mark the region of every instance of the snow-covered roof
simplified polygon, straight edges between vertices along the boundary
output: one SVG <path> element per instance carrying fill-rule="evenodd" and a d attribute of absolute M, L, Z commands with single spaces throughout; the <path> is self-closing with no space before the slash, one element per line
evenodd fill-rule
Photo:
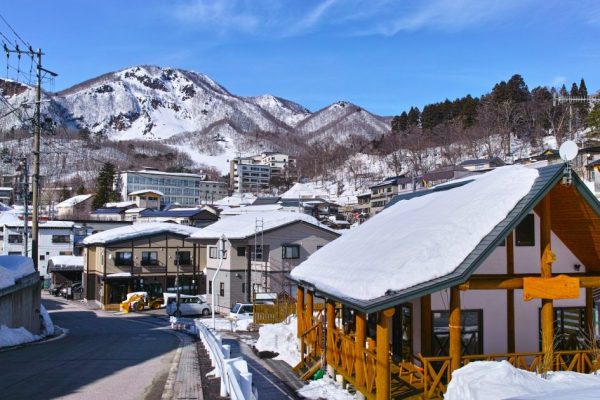
<path fill-rule="evenodd" d="M 141 195 L 139 194 L 150 193 L 155 194 L 159 196 L 164 197 L 164 195 L 161 191 L 150 189 L 143 189 L 145 190 L 140 190 L 129 193 L 128 196 Z"/>
<path fill-rule="evenodd" d="M 125 210 L 125 214 L 132 214 L 141 213 L 143 211 L 149 209 L 147 208 L 132 208 Z"/>
<path fill-rule="evenodd" d="M 201 180 L 206 176 L 192 173 L 179 173 L 167 172 L 155 170 L 141 170 L 137 171 L 129 170 L 127 171 L 123 171 L 123 173 L 145 174 L 156 175 L 170 176 L 177 177 L 184 177 L 197 178 Z"/>
<path fill-rule="evenodd" d="M 105 204 L 104 207 L 105 208 L 118 208 L 132 206 L 136 205 L 138 204 L 134 201 L 125 201 L 121 202 L 110 202 Z"/>
<path fill-rule="evenodd" d="M 248 193 L 244 193 L 240 195 L 239 193 L 236 193 L 231 196 L 226 197 L 221 199 L 214 202 L 214 205 L 219 206 L 239 206 L 243 204 L 248 205 L 252 204 L 256 200 L 256 196 L 252 194 Z"/>
<path fill-rule="evenodd" d="M 292 278 L 307 282 L 332 295 L 365 301 L 383 296 L 389 291 L 399 291 L 446 275 L 454 271 L 492 229 L 501 222 L 522 198 L 527 195 L 539 174 L 538 170 L 519 166 L 510 166 L 498 168 L 463 186 L 398 202 L 314 254 L 291 272 Z"/>
<path fill-rule="evenodd" d="M 242 239 L 254 235 L 256 229 L 257 219 L 263 223 L 263 231 L 274 229 L 297 221 L 302 221 L 328 230 L 330 229 L 321 224 L 313 217 L 306 214 L 282 211 L 269 211 L 265 212 L 246 213 L 222 219 L 198 231 L 189 238 L 195 239 L 217 239 L 224 235 L 229 239 Z"/>
<path fill-rule="evenodd" d="M 87 200 L 93 196 L 93 194 L 84 194 L 82 195 L 78 195 L 65 200 L 57 204 L 56 207 L 59 208 L 73 207 L 78 204 Z"/>
<path fill-rule="evenodd" d="M 323 188 L 318 188 L 312 183 L 299 183 L 294 184 L 290 189 L 280 196 L 284 199 L 300 199 L 322 197 L 328 199 L 330 195 L 327 189 Z"/>
<path fill-rule="evenodd" d="M 271 211 L 275 211 L 279 210 L 283 208 L 283 206 L 279 204 L 267 204 L 265 205 L 255 205 L 243 206 L 232 208 L 228 208 L 222 211 L 220 215 L 225 216 L 238 215 L 243 213 L 260 212 Z"/>
<path fill-rule="evenodd" d="M 60 228 L 69 229 L 73 227 L 75 223 L 71 221 L 48 221 L 42 222 L 41 220 L 38 224 L 38 229 Z M 17 219 L 5 224 L 8 227 L 23 227 L 23 221 Z M 28 221 L 28 226 L 32 226 L 32 221 Z"/>
<path fill-rule="evenodd" d="M 54 265 L 64 265 L 83 266 L 84 264 L 84 260 L 83 256 L 53 256 L 48 259 L 48 261 L 52 261 Z"/>
<path fill-rule="evenodd" d="M 32 259 L 24 256 L 8 255 L 2 255 L 0 258 L 0 289 L 2 289 L 14 285 L 17 280 L 25 276 L 35 272 Z"/>
<path fill-rule="evenodd" d="M 201 229 L 173 223 L 157 222 L 150 222 L 148 223 L 141 223 L 112 229 L 100 232 L 86 237 L 81 243 L 85 245 L 98 244 L 104 244 L 117 241 L 129 240 L 141 237 L 163 233 L 170 233 L 188 236 L 197 232 Z"/>

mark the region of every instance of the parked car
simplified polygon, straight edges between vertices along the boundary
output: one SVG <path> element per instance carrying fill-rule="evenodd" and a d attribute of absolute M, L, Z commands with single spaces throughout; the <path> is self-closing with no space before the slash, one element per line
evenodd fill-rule
<path fill-rule="evenodd" d="M 50 295 L 59 296 L 60 296 L 61 292 L 60 294 L 61 288 L 62 290 L 65 285 L 64 283 L 62 284 L 53 284 L 49 289 L 48 287 L 48 292 Z"/>
<path fill-rule="evenodd" d="M 245 303 L 236 303 L 231 310 L 230 315 L 229 313 L 229 318 L 236 319 L 248 319 L 253 317 L 253 304 Z"/>
<path fill-rule="evenodd" d="M 176 296 L 165 296 L 166 302 L 166 311 L 167 315 L 179 317 L 189 315 L 198 315 L 207 316 L 212 312 L 209 304 L 204 301 L 201 296 L 197 295 L 196 296 L 188 295 L 180 295 L 179 311 L 177 311 Z"/>
<path fill-rule="evenodd" d="M 76 293 L 82 293 L 83 289 L 82 283 L 81 282 L 77 282 L 70 286 L 64 286 L 60 291 L 60 295 L 65 298 L 68 299 L 73 299 Z"/>

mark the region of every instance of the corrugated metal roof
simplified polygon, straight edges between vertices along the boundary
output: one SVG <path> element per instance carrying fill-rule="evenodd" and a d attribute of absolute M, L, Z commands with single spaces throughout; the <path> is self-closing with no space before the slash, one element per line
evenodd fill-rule
<path fill-rule="evenodd" d="M 563 177 L 565 166 L 563 163 L 539 168 L 539 175 L 528 194 L 521 199 L 503 221 L 496 225 L 489 234 L 485 236 L 475 248 L 451 274 L 399 291 L 390 293 L 375 299 L 364 301 L 353 299 L 336 297 L 317 289 L 316 292 L 328 298 L 350 305 L 360 311 L 369 313 L 383 310 L 419 297 L 451 287 L 466 281 L 471 275 L 491 253 L 538 203 Z M 600 216 L 600 203 L 589 191 L 585 185 L 575 173 L 573 173 L 573 186 Z M 434 189 L 397 196 L 396 202 L 405 199 L 429 194 L 437 191 Z M 455 186 L 448 184 L 437 190 L 447 190 Z M 457 184 L 461 186 L 471 181 L 465 180 Z M 308 287 L 313 286 L 304 282 L 298 282 Z"/>

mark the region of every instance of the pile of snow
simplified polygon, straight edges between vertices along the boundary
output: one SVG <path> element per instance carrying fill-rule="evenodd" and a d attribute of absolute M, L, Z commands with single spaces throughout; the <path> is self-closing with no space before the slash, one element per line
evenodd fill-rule
<path fill-rule="evenodd" d="M 2 289 L 14 285 L 17 280 L 25 276 L 35 272 L 32 259 L 24 256 L 0 256 L 0 289 Z"/>
<path fill-rule="evenodd" d="M 282 360 L 292 367 L 296 366 L 300 361 L 300 351 L 298 347 L 297 328 L 297 323 L 296 318 L 291 318 L 289 323 L 284 322 L 275 324 L 264 325 L 259 330 L 259 337 L 255 345 L 258 351 L 272 351 L 280 354 L 274 359 Z"/>
<path fill-rule="evenodd" d="M 280 196 L 284 199 L 307 199 L 322 198 L 326 200 L 330 200 L 330 193 L 328 189 L 323 187 L 318 187 L 312 182 L 303 183 L 297 182 L 299 183 L 294 184 L 290 189 Z"/>
<path fill-rule="evenodd" d="M 322 379 L 311 381 L 305 386 L 297 391 L 300 396 L 307 399 L 313 399 L 318 400 L 322 399 L 339 400 L 353 400 L 358 398 L 358 397 L 343 389 L 341 385 L 328 376 L 324 376 Z"/>
<path fill-rule="evenodd" d="M 250 318 L 246 319 L 239 319 L 224 317 L 218 317 L 220 318 L 215 318 L 215 322 L 214 326 L 216 331 L 228 331 L 232 332 L 243 331 L 247 331 L 249 325 L 254 321 Z M 201 319 L 197 319 L 209 329 L 213 329 L 213 322 L 211 318 L 205 318 Z"/>
<path fill-rule="evenodd" d="M 44 330 L 43 332 L 43 336 L 50 336 L 54 335 L 55 330 L 54 325 L 49 314 L 43 304 L 40 304 L 40 314 L 42 318 L 42 322 Z"/>
<path fill-rule="evenodd" d="M 444 398 L 448 400 L 505 399 L 551 399 L 555 400 L 590 399 L 597 399 L 600 395 L 600 375 L 583 374 L 574 372 L 548 372 L 546 379 L 535 373 L 516 368 L 506 361 L 497 362 L 491 361 L 482 361 L 480 362 L 473 362 L 453 372 L 452 379 L 449 384 Z"/>
<path fill-rule="evenodd" d="M 34 335 L 27 330 L 23 327 L 15 328 L 9 328 L 5 325 L 0 325 L 0 348 L 5 347 L 14 346 L 42 339 L 41 336 Z"/>
<path fill-rule="evenodd" d="M 492 229 L 501 222 L 520 200 L 528 193 L 539 174 L 538 170 L 517 165 L 498 168 L 463 186 L 452 189 L 398 202 L 315 253 L 291 272 L 293 278 L 311 283 L 321 290 L 342 297 L 367 300 L 383 296 L 388 290 L 397 291 L 444 276 L 454 271 Z M 368 265 L 369 285 L 365 285 L 365 269 Z"/>
<path fill-rule="evenodd" d="M 100 232 L 89 236 L 84 239 L 82 243 L 87 245 L 92 244 L 102 244 L 117 240 L 128 240 L 140 237 L 163 233 L 170 233 L 188 236 L 199 231 L 200 229 L 183 225 L 170 223 L 158 222 L 152 222 L 148 223 L 141 223 L 133 225 L 121 227 Z"/>

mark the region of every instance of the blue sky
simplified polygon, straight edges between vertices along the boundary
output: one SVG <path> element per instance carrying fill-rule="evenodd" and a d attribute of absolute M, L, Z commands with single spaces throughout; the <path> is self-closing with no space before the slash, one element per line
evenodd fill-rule
<path fill-rule="evenodd" d="M 340 100 L 348 100 L 380 115 L 395 115 L 415 104 L 420 107 L 428 103 L 488 92 L 495 83 L 517 73 L 523 76 L 530 88 L 540 85 L 551 86 L 585 79 L 589 91 L 600 90 L 600 3 L 596 0 L 563 1 L 557 0 L 368 0 L 282 1 L 270 0 L 107 0 L 97 1 L 63 0 L 43 1 L 22 0 L 4 3 L 0 12 L 22 38 L 45 51 L 44 65 L 60 74 L 53 87 L 59 90 L 103 73 L 139 64 L 150 64 L 190 69 L 207 74 L 235 94 L 249 96 L 269 93 L 295 101 L 314 111 Z M 11 38 L 9 28 L 0 22 L 0 30 Z"/>

